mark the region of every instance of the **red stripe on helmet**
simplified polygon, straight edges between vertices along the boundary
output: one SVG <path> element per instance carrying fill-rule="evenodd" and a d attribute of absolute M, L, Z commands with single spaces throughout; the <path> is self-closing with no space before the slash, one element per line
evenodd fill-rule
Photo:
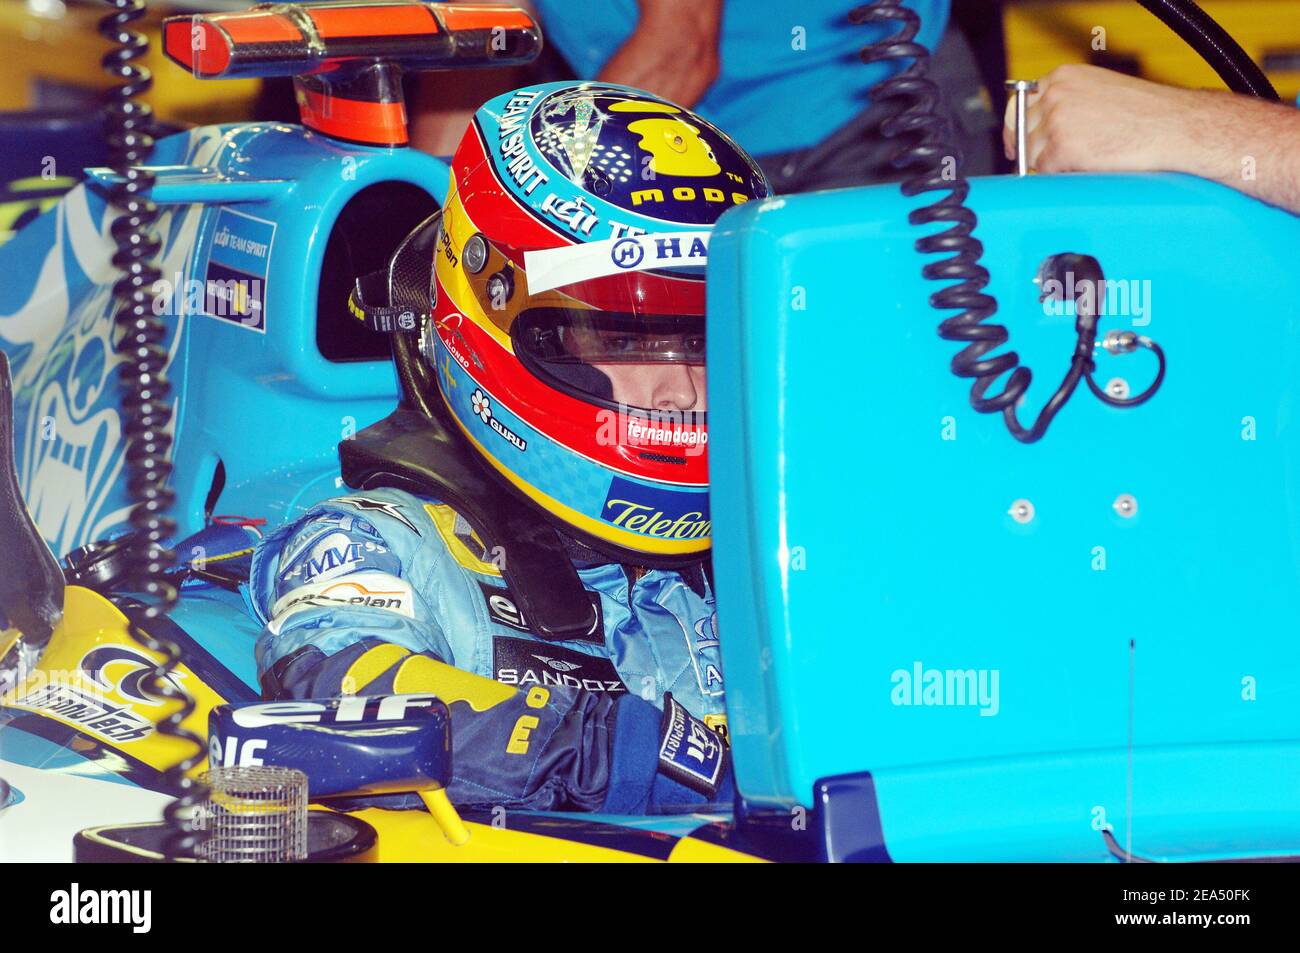
<path fill-rule="evenodd" d="M 509 191 L 497 176 L 491 159 L 486 153 L 481 131 L 474 122 L 470 128 L 475 134 L 465 136 L 453 159 L 456 191 L 468 217 L 476 223 L 491 223 L 493 244 L 519 267 L 523 265 L 523 251 L 552 248 L 575 243 L 572 239 L 542 223 Z"/>
<path fill-rule="evenodd" d="M 445 339 L 453 329 L 463 335 L 464 341 L 479 355 L 482 366 L 472 362 L 464 368 L 478 384 L 498 398 L 506 409 L 553 441 L 600 464 L 640 478 L 685 486 L 703 486 L 708 484 L 707 425 L 650 428 L 659 431 L 679 431 L 682 435 L 697 434 L 695 446 L 638 437 L 628 432 L 629 417 L 562 392 L 529 372 L 514 354 L 467 317 L 451 316 L 440 321 L 440 333 Z M 439 285 L 439 297 L 446 291 Z M 669 462 L 663 458 L 674 458 L 679 462 Z"/>

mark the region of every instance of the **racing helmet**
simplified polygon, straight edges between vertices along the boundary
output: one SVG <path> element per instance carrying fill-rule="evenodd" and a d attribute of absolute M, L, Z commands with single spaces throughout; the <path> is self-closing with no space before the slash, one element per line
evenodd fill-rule
<path fill-rule="evenodd" d="M 770 193 L 762 172 L 750 157 L 710 122 L 655 95 L 597 81 L 531 85 L 491 100 L 477 112 L 453 158 L 451 181 L 434 252 L 433 320 L 420 341 L 444 403 L 461 432 L 496 473 L 577 540 L 618 561 L 657 566 L 681 565 L 701 557 L 710 547 L 704 333 L 705 269 L 710 228 L 724 210 Z"/>

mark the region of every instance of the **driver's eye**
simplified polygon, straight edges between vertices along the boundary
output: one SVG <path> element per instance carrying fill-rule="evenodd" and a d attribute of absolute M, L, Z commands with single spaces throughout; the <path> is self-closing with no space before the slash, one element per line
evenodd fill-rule
<path fill-rule="evenodd" d="M 636 349 L 637 340 L 631 336 L 621 335 L 608 335 L 603 338 L 603 343 L 608 350 L 614 353 L 627 353 Z"/>
<path fill-rule="evenodd" d="M 705 337 L 701 335 L 699 336 L 687 336 L 684 340 L 684 346 L 686 353 L 695 356 L 702 356 L 705 352 Z"/>

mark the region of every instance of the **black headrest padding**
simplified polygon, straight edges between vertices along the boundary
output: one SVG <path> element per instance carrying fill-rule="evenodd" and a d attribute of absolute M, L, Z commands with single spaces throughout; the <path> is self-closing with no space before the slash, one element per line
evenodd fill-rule
<path fill-rule="evenodd" d="M 0 540 L 4 540 L 5 568 L 0 574 L 0 612 L 8 625 L 21 631 L 29 644 L 40 646 L 47 642 L 63 611 L 64 577 L 57 561 L 37 529 L 24 503 L 17 475 L 12 384 L 7 356 L 0 350 Z"/>

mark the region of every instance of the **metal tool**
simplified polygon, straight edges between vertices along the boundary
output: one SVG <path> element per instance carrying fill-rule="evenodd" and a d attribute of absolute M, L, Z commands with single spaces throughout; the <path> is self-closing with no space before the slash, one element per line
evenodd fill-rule
<path fill-rule="evenodd" d="M 1018 80 L 1007 80 L 1004 84 L 1007 90 L 1015 94 L 1016 171 L 1018 176 L 1028 175 L 1028 163 L 1026 145 L 1026 114 L 1027 94 L 1038 90 L 1038 81 Z"/>

